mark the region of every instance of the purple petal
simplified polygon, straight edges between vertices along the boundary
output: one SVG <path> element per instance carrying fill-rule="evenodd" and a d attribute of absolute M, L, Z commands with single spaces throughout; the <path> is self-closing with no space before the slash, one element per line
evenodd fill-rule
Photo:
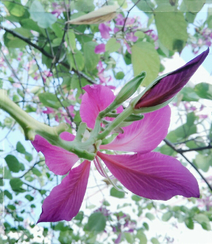
<path fill-rule="evenodd" d="M 78 156 L 70 152 L 69 152 L 62 148 L 55 146 L 51 144 L 45 139 L 42 137 L 36 134 L 35 139 L 32 143 L 35 148 L 37 152 L 41 152 L 43 153 L 45 157 L 45 161 L 47 165 L 51 171 L 58 175 L 63 175 L 68 173 L 76 162 L 79 160 Z M 68 141 L 72 141 L 75 137 L 73 135 L 67 132 L 64 132 L 59 136 L 63 139 Z"/>
<path fill-rule="evenodd" d="M 113 93 L 110 88 L 100 85 L 94 85 L 90 86 L 88 85 L 83 88 L 86 92 L 82 97 L 81 107 L 80 108 L 80 115 L 82 119 L 83 122 L 87 123 L 87 127 L 93 128 L 95 123 L 95 121 L 100 111 L 104 110 L 109 105 L 112 103 L 115 98 L 114 94 Z"/>
<path fill-rule="evenodd" d="M 103 53 L 106 51 L 105 48 L 105 44 L 100 44 L 96 46 L 94 51 L 95 51 L 96 54 Z"/>
<path fill-rule="evenodd" d="M 127 41 L 136 42 L 138 38 L 138 36 L 137 38 L 134 34 L 134 32 L 131 32 L 126 34 L 126 39 Z"/>
<path fill-rule="evenodd" d="M 199 197 L 199 189 L 198 184 L 194 176 L 190 173 L 188 169 L 181 164 L 178 160 L 172 157 L 155 152 L 145 153 L 147 154 L 123 155 L 108 155 L 98 152 L 98 155 L 104 162 L 113 175 L 128 189 L 135 194 L 146 198 L 160 200 L 167 200 L 176 195 L 181 195 L 187 197 Z"/>
<path fill-rule="evenodd" d="M 156 106 L 157 105 L 165 102 L 170 99 L 178 93 L 188 81 L 205 59 L 209 52 L 209 49 L 208 49 L 195 58 L 190 61 L 180 68 L 167 75 L 167 76 L 163 78 L 145 93 L 134 107 L 137 109 L 144 107 Z"/>
<path fill-rule="evenodd" d="M 102 38 L 107 39 L 111 38 L 110 37 L 110 34 L 109 33 L 111 30 L 111 28 L 103 23 L 101 23 L 100 25 L 99 23 L 99 28 Z"/>
<path fill-rule="evenodd" d="M 145 153 L 151 151 L 156 148 L 161 141 L 165 138 L 167 134 L 170 121 L 171 109 L 167 106 L 163 108 L 150 113 L 145 114 L 144 119 L 134 122 L 130 125 L 126 127 L 123 127 L 124 133 L 119 135 L 110 143 L 105 145 L 101 145 L 99 149 L 108 149 L 122 151 L 134 152 L 138 152 Z"/>
<path fill-rule="evenodd" d="M 70 171 L 70 172 L 62 181 L 58 186 L 54 187 L 50 194 L 44 201 L 42 208 L 42 213 L 38 221 L 39 222 L 54 222 L 64 220 L 69 221 L 77 215 L 81 206 L 85 193 L 87 185 L 89 175 L 90 165 L 89 161 L 86 160 L 77 167 Z"/>

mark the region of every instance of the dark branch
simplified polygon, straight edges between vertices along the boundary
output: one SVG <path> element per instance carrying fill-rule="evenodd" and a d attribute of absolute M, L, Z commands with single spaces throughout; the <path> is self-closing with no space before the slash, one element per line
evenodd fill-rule
<path fill-rule="evenodd" d="M 175 147 L 169 140 L 165 139 L 164 138 L 164 142 L 176 152 L 178 153 L 191 165 L 197 172 L 205 182 L 212 193 L 212 187 L 208 182 L 206 179 L 195 165 L 189 160 L 188 159 L 180 150 L 175 148 Z"/>
<path fill-rule="evenodd" d="M 22 176 L 21 176 L 17 178 L 22 178 L 30 171 L 35 167 L 35 165 L 40 164 L 38 163 L 42 162 L 46 160 L 41 160 L 35 163 L 34 164 L 33 166 L 28 169 Z"/>
<path fill-rule="evenodd" d="M 203 150 L 212 149 L 212 145 L 208 145 L 208 146 L 194 148 L 188 149 L 177 149 L 178 153 L 183 153 L 193 151 L 202 151 Z"/>
<path fill-rule="evenodd" d="M 125 25 L 130 12 L 138 3 L 139 2 L 141 1 L 139 0 L 127 11 L 127 16 L 126 16 L 122 30 L 123 33 L 124 31 Z"/>
<path fill-rule="evenodd" d="M 7 32 L 18 38 L 22 40 L 31 46 L 32 46 L 36 49 L 40 51 L 42 54 L 51 59 L 54 59 L 54 56 L 53 56 L 47 52 L 45 50 L 34 43 L 30 41 L 30 39 L 23 36 L 18 33 L 11 30 L 7 28 L 0 25 L 0 29 L 1 28 Z M 89 83 L 94 84 L 95 84 L 95 81 L 94 81 L 89 77 L 82 72 L 79 71 L 73 68 L 72 67 L 72 71 L 86 79 Z M 70 70 L 70 65 L 66 63 L 62 62 L 59 63 L 62 65 L 69 70 Z"/>

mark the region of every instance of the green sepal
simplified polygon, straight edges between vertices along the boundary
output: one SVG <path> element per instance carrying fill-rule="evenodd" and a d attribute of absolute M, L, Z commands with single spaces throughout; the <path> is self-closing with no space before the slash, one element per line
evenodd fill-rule
<path fill-rule="evenodd" d="M 110 137 L 103 139 L 101 145 L 105 145 L 108 144 L 113 141 L 116 137 L 116 135 L 117 137 L 119 133 L 115 133 L 110 136 Z"/>
<path fill-rule="evenodd" d="M 115 104 L 119 105 L 121 104 L 134 94 L 142 82 L 146 75 L 146 72 L 141 72 L 141 73 L 126 84 L 125 84 L 116 97 L 113 103 L 117 103 Z"/>
<path fill-rule="evenodd" d="M 160 109 L 161 108 L 162 108 L 169 104 L 175 97 L 174 97 L 170 99 L 165 102 L 155 106 L 147 107 L 143 107 L 139 109 L 134 109 L 133 113 L 137 114 L 141 114 L 142 112 L 142 114 L 152 112 Z"/>

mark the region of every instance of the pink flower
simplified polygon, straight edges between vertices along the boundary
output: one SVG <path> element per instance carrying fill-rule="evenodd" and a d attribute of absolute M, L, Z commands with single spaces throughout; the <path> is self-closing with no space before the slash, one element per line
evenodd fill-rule
<path fill-rule="evenodd" d="M 134 32 L 131 32 L 126 34 L 126 39 L 127 41 L 136 42 L 138 38 L 138 36 L 137 38 L 134 34 Z"/>
<path fill-rule="evenodd" d="M 54 75 L 49 71 L 47 70 L 43 72 L 46 77 L 52 77 Z"/>
<path fill-rule="evenodd" d="M 103 23 L 99 24 L 99 30 L 101 34 L 102 38 L 107 39 L 111 38 L 110 37 L 110 33 L 109 33 L 111 30 L 111 28 L 107 25 Z"/>
<path fill-rule="evenodd" d="M 42 112 L 45 114 L 48 114 L 55 113 L 54 109 L 49 107 L 46 107 L 46 110 Z"/>
<path fill-rule="evenodd" d="M 112 80 L 112 77 L 111 76 L 107 77 L 105 76 L 104 71 L 105 71 L 101 60 L 98 62 L 97 68 L 98 72 L 98 76 L 100 80 L 100 84 L 104 84 L 110 88 L 113 89 L 117 88 L 114 86 L 109 86 L 106 84 Z"/>
<path fill-rule="evenodd" d="M 97 169 L 102 176 L 106 177 L 102 164 L 104 163 L 113 175 L 116 178 L 127 188 L 135 194 L 147 198 L 154 199 L 167 200 L 176 195 L 182 195 L 186 197 L 199 197 L 199 190 L 197 182 L 193 175 L 176 159 L 166 155 L 156 152 L 152 152 L 165 137 L 167 133 L 170 121 L 170 108 L 167 106 L 159 110 L 146 114 L 144 119 L 134 122 L 130 125 L 123 128 L 123 133 L 119 134 L 111 143 L 105 145 L 101 145 L 93 161 Z M 78 160 L 78 156 L 62 148 L 52 145 L 46 140 L 37 134 L 35 139 L 32 143 L 36 150 L 40 151 L 44 154 L 46 163 L 50 170 L 58 175 L 63 175 L 67 174 L 60 184 L 52 189 L 50 194 L 44 201 L 42 208 L 42 214 L 37 222 L 54 222 L 64 220 L 70 221 L 78 212 L 81 206 L 86 190 L 89 174 L 91 162 L 85 159 L 79 166 L 72 168 Z M 82 121 L 86 123 L 89 128 L 94 128 L 95 121 L 99 113 L 111 104 L 115 98 L 113 92 L 107 87 L 100 85 L 96 85 L 90 86 L 88 85 L 83 88 L 87 92 L 83 95 L 80 110 Z M 104 150 L 116 150 L 126 152 L 134 152 L 134 154 L 126 154 L 116 155 L 106 154 Z M 65 141 L 73 141 L 75 136 L 68 132 L 64 132 L 59 135 Z"/>
<path fill-rule="evenodd" d="M 125 19 L 122 14 L 118 14 L 116 20 L 115 20 L 117 25 L 119 25 L 123 26 L 124 25 L 124 21 Z"/>
<path fill-rule="evenodd" d="M 97 54 L 106 52 L 105 51 L 105 44 L 100 44 L 96 46 L 94 52 Z"/>

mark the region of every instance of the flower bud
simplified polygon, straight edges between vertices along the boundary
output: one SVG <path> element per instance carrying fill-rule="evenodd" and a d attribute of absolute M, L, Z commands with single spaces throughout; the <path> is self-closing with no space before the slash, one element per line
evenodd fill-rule
<path fill-rule="evenodd" d="M 161 108 L 167 105 L 174 97 L 184 86 L 189 80 L 203 62 L 209 53 L 209 49 L 208 49 L 190 61 L 180 68 L 174 71 L 159 77 L 154 81 L 138 96 L 131 102 L 131 106 L 136 110 L 139 110 L 135 113 L 139 112 L 148 112 L 156 110 Z"/>

